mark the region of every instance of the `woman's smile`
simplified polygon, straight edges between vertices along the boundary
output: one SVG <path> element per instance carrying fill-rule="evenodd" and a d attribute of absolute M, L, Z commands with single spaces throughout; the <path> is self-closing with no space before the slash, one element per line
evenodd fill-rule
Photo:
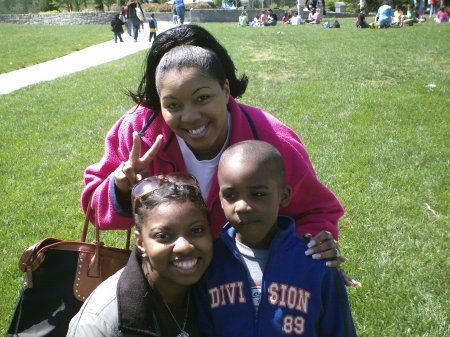
<path fill-rule="evenodd" d="M 190 136 L 194 136 L 199 137 L 203 136 L 206 134 L 207 130 L 209 124 L 208 123 L 196 128 L 188 128 L 184 129 L 189 133 Z"/>

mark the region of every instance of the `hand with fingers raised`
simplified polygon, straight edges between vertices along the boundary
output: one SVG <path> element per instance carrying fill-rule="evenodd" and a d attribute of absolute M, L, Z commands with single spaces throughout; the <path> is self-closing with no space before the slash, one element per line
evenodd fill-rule
<path fill-rule="evenodd" d="M 162 144 L 162 135 L 158 135 L 154 143 L 146 153 L 140 158 L 141 145 L 141 141 L 137 132 L 133 132 L 133 143 L 131 152 L 130 152 L 128 161 L 121 163 L 114 172 L 115 185 L 118 190 L 123 193 L 129 193 L 134 185 L 142 179 L 143 175 L 147 175 L 147 168 L 159 150 Z"/>

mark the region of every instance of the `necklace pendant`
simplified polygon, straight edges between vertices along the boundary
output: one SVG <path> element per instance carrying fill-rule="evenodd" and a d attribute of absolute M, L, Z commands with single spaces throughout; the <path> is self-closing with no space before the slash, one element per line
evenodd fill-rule
<path fill-rule="evenodd" d="M 189 334 L 183 330 L 184 331 L 182 331 L 176 336 L 179 337 L 189 337 Z"/>

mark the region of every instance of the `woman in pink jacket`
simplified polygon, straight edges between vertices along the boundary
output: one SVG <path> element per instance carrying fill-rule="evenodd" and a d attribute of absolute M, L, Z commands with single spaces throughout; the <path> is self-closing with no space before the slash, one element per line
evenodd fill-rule
<path fill-rule="evenodd" d="M 246 76 L 237 77 L 234 64 L 227 52 L 213 36 L 203 28 L 193 25 L 181 25 L 158 35 L 148 54 L 146 70 L 136 93 L 129 93 L 137 105 L 122 116 L 107 134 L 105 145 L 105 153 L 101 161 L 88 167 L 85 172 L 85 188 L 82 195 L 82 206 L 85 211 L 90 200 L 95 211 L 91 221 L 96 220 L 102 229 L 127 229 L 133 226 L 130 202 L 130 189 L 144 176 L 179 171 L 192 173 L 199 181 L 202 193 L 210 212 L 212 231 L 215 239 L 226 221 L 219 200 L 219 189 L 216 175 L 218 161 L 222 152 L 230 145 L 243 140 L 258 139 L 269 142 L 281 152 L 286 163 L 286 183 L 292 187 L 292 201 L 288 206 L 281 209 L 279 213 L 295 217 L 297 225 L 297 232 L 302 235 L 309 233 L 313 235 L 307 254 L 316 259 L 330 258 L 329 267 L 338 266 L 346 260 L 340 253 L 338 247 L 338 220 L 344 212 L 336 197 L 318 180 L 305 148 L 297 135 L 291 129 L 263 110 L 237 103 L 234 99 L 244 94 L 248 80 Z M 170 57 L 163 57 L 167 52 L 177 47 L 183 49 L 177 53 L 170 53 Z"/>

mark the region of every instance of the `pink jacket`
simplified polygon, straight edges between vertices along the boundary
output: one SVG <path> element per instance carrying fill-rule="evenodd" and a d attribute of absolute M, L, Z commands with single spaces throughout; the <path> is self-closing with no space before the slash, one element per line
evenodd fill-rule
<path fill-rule="evenodd" d="M 292 195 L 290 205 L 280 209 L 280 214 L 292 216 L 296 221 L 298 234 L 310 233 L 314 235 L 323 230 L 330 231 L 336 240 L 338 236 L 337 220 L 345 213 L 333 193 L 319 182 L 304 146 L 294 132 L 271 115 L 257 108 L 238 104 L 231 96 L 228 105 L 232 117 L 231 144 L 250 139 L 257 139 L 269 142 L 279 150 L 285 162 L 286 170 L 286 183 L 292 187 Z M 152 175 L 186 170 L 182 155 L 175 136 L 160 114 L 153 114 L 151 110 L 138 105 L 121 117 L 108 133 L 105 142 L 106 151 L 101 161 L 88 167 L 85 172 L 84 178 L 86 186 L 82 194 L 82 206 L 85 212 L 92 191 L 92 206 L 101 229 L 127 229 L 135 225 L 130 213 L 123 209 L 116 200 L 113 173 L 120 163 L 127 160 L 132 147 L 132 133 L 136 131 L 141 132 L 148 125 L 142 136 L 141 156 L 147 151 L 158 134 L 163 134 L 163 146 L 148 168 L 148 176 Z M 209 211 L 214 238 L 217 238 L 220 230 L 226 222 L 219 200 L 219 189 L 216 176 L 214 176 L 210 191 L 206 201 Z"/>

